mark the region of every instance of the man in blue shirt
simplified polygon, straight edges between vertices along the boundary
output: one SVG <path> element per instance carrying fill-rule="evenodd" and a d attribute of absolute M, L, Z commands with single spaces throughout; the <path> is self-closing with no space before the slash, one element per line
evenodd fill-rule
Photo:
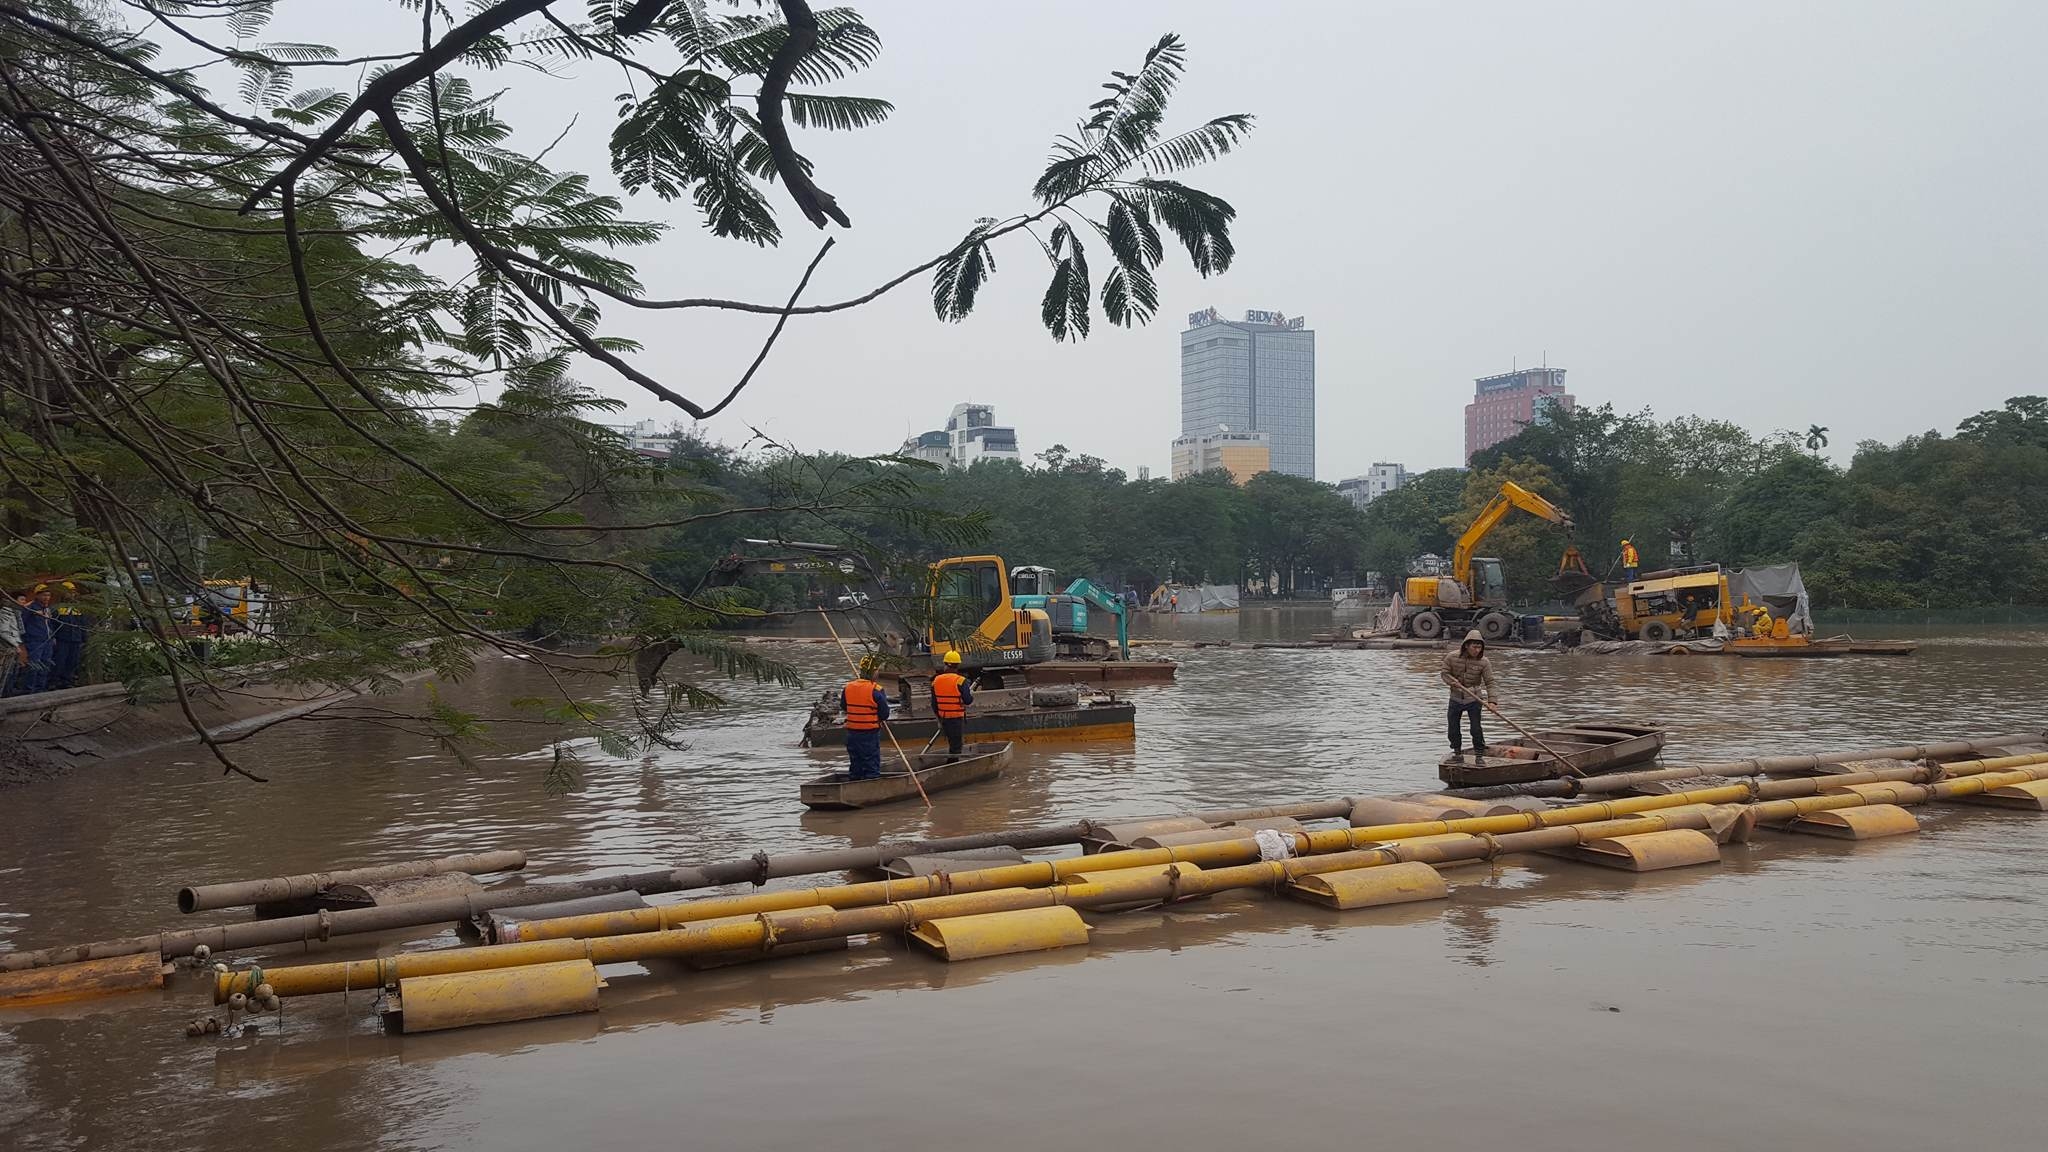
<path fill-rule="evenodd" d="M 846 739 L 849 762 L 849 777 L 854 780 L 872 779 L 881 775 L 880 752 L 881 727 L 889 718 L 888 697 L 882 685 L 872 679 L 879 665 L 873 657 L 861 659 L 856 676 L 843 687 L 840 701 L 845 713 Z"/>
<path fill-rule="evenodd" d="M 29 603 L 20 609 L 22 644 L 27 656 L 28 664 L 21 694 L 35 694 L 47 689 L 55 657 L 56 615 L 52 603 L 52 593 L 46 585 L 37 585 Z"/>

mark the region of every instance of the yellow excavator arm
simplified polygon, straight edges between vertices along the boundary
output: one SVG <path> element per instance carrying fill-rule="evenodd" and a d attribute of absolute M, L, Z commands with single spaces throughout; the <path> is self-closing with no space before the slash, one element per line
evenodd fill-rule
<path fill-rule="evenodd" d="M 1544 498 L 1510 481 L 1504 481 L 1500 490 L 1488 503 L 1456 542 L 1453 558 L 1452 576 L 1468 589 L 1472 586 L 1472 558 L 1478 546 L 1512 508 L 1519 508 L 1531 514 L 1560 525 L 1570 532 L 1573 526 L 1572 518 Z"/>

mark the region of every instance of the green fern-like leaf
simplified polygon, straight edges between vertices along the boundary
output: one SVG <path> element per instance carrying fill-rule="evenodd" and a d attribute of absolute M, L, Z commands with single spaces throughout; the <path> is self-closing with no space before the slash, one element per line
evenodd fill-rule
<path fill-rule="evenodd" d="M 791 92 L 785 95 L 785 107 L 791 120 L 800 127 L 834 130 L 851 130 L 883 122 L 894 110 L 893 105 L 886 100 L 842 95 L 806 94 Z"/>
<path fill-rule="evenodd" d="M 1235 218 L 1235 209 L 1222 199 L 1174 181 L 1149 177 L 1133 185 L 1158 218 L 1183 244 L 1195 269 L 1205 277 L 1226 271 L 1234 257 L 1234 246 L 1229 235 L 1230 222 Z"/>
<path fill-rule="evenodd" d="M 979 289 L 995 270 L 994 258 L 984 238 L 996 222 L 991 217 L 978 220 L 963 240 L 940 264 L 935 273 L 932 288 L 932 300 L 936 315 L 942 320 L 958 322 L 972 312 Z"/>

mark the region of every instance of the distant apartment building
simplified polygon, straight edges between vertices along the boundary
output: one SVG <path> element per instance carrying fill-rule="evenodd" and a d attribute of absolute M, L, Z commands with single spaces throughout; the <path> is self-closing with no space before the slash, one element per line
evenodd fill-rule
<path fill-rule="evenodd" d="M 1247 310 L 1243 322 L 1222 319 L 1214 307 L 1191 314 L 1181 338 L 1181 439 L 1204 437 L 1222 428 L 1270 436 L 1270 470 L 1313 479 L 1315 475 L 1315 334 L 1300 317 L 1290 318 L 1278 312 Z"/>
<path fill-rule="evenodd" d="M 1227 470 L 1235 483 L 1241 485 L 1260 472 L 1276 470 L 1272 466 L 1272 436 L 1265 432 L 1244 432 L 1219 429 L 1206 434 L 1180 437 L 1172 442 L 1172 478 L 1178 480 L 1197 473 L 1219 469 Z"/>
<path fill-rule="evenodd" d="M 1396 463 L 1374 463 L 1365 474 L 1341 480 L 1336 485 L 1338 493 L 1362 511 L 1375 499 L 1401 487 L 1406 483 L 1409 474 L 1404 465 Z"/>
<path fill-rule="evenodd" d="M 643 456 L 661 458 L 669 457 L 681 435 L 673 423 L 662 424 L 650 419 L 643 419 L 633 424 L 625 425 L 605 425 L 607 429 L 619 437 L 631 451 Z"/>
<path fill-rule="evenodd" d="M 906 440 L 898 450 L 899 454 L 929 461 L 953 468 L 967 468 L 984 459 L 1020 460 L 1014 427 L 995 425 L 992 405 L 964 403 L 954 406 L 943 429 L 920 433 Z"/>
<path fill-rule="evenodd" d="M 1477 379 L 1475 383 L 1475 399 L 1465 407 L 1465 457 L 1468 462 L 1473 454 L 1511 437 L 1527 425 L 1544 421 L 1552 410 L 1574 411 L 1576 398 L 1565 390 L 1565 368 L 1538 367 Z"/>

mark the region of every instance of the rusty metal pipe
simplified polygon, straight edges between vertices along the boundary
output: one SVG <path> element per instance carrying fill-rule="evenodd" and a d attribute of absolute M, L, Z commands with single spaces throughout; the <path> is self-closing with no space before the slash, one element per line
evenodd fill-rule
<path fill-rule="evenodd" d="M 1707 815 L 1697 809 L 1657 816 L 1544 829 L 1493 838 L 1472 837 L 1467 842 L 1400 845 L 1200 871 L 1166 872 L 1116 881 L 1070 882 L 1039 888 L 1012 888 L 942 895 L 846 909 L 796 908 L 687 924 L 675 928 L 614 937 L 558 939 L 403 954 L 368 960 L 264 969 L 259 976 L 284 997 L 380 988 L 408 978 L 586 959 L 598 964 L 758 949 L 768 946 L 907 930 L 930 919 L 1064 904 L 1079 908 L 1130 903 L 1134 898 L 1158 901 L 1271 885 L 1306 875 L 1415 860 L 1448 861 L 1565 846 L 1582 840 L 1675 827 L 1705 827 Z M 257 972 L 220 973 L 215 980 L 216 1003 L 247 989 Z"/>
<path fill-rule="evenodd" d="M 264 970 L 260 975 L 282 995 L 292 996 L 381 987 L 414 976 L 497 969 L 583 958 L 599 964 L 765 948 L 769 946 L 909 929 L 928 919 L 1065 904 L 1079 908 L 1126 904 L 1135 898 L 1161 901 L 1278 884 L 1307 875 L 1413 861 L 1435 864 L 1566 847 L 1604 838 L 1680 828 L 1710 828 L 1715 814 L 1697 801 L 1684 801 L 1667 811 L 1585 820 L 1453 840 L 1344 849 L 1318 855 L 1183 872 L 1173 868 L 1112 883 L 1101 880 L 938 896 L 849 909 L 809 907 L 716 919 L 665 930 L 590 939 L 564 939 L 404 954 L 371 960 Z M 1973 771 L 1923 784 L 1902 782 L 1878 795 L 1817 791 L 1818 787 L 1854 781 L 1775 781 L 1760 786 L 1803 786 L 1807 793 L 1740 806 L 1762 820 L 1780 820 L 1819 811 L 1957 798 L 2048 777 L 2048 755 L 2002 759 L 2035 761 L 2019 769 Z M 248 987 L 256 972 L 219 973 L 214 984 L 217 1003 Z M 1173 851 L 1165 849 L 1104 855 L 1078 862 L 1097 872 L 1109 856 L 1138 857 Z M 1745 785 L 1701 791 L 1749 795 Z M 1228 849 L 1230 844 L 1191 845 L 1196 850 Z"/>
<path fill-rule="evenodd" d="M 1486 799 L 1520 796 L 1560 798 L 1625 791 L 1643 784 L 1711 776 L 1736 777 L 1789 775 L 1814 772 L 1822 767 L 1860 760 L 1888 759 L 1917 760 L 1975 754 L 1989 748 L 2048 741 L 2048 730 L 1926 744 L 1807 755 L 1754 758 L 1738 761 L 1611 774 L 1583 779 L 1562 779 L 1474 788 L 1444 790 L 1445 794 L 1463 798 Z"/>
<path fill-rule="evenodd" d="M 483 874 L 524 869 L 526 853 L 516 850 L 494 850 L 482 852 L 381 865 L 217 884 L 185 886 L 178 889 L 177 900 L 181 912 L 185 913 L 307 899 L 337 884 L 371 884 L 448 873 Z"/>
<path fill-rule="evenodd" d="M 465 920 L 494 909 L 632 890 L 649 895 L 804 875 L 878 867 L 887 860 L 903 856 L 1001 846 L 1026 850 L 1079 844 L 1098 824 L 1087 821 L 1066 825 L 901 842 L 870 847 L 768 855 L 562 884 L 528 886 L 373 908 L 340 910 L 226 926 L 166 931 L 30 951 L 0 953 L 0 973 L 155 951 L 164 959 L 189 955 L 202 943 L 216 953 L 330 939 L 335 936 L 398 930 Z M 1304 819 L 1333 818 L 1348 813 L 1352 800 L 1344 799 L 1195 812 L 1210 823 L 1284 815 Z"/>
<path fill-rule="evenodd" d="M 1244 864 L 1260 855 L 1253 841 L 1234 840 L 1105 853 L 871 883 L 788 890 L 522 923 L 511 938 L 523 941 L 657 932 L 704 920 L 824 905 L 844 909 L 933 896 L 943 892 L 962 893 L 1004 888 L 1049 886 L 1079 873 L 1188 862 L 1206 869 Z M 1384 841 L 1452 833 L 1506 834 L 1604 820 L 1693 804 L 1726 804 L 1811 795 L 1824 788 L 1856 783 L 1923 782 L 1941 775 L 1965 776 L 2048 763 L 2048 753 L 1959 763 L 1938 768 L 1911 767 L 1811 778 L 1763 781 L 1661 796 L 1640 797 L 1545 811 L 1292 834 L 1300 855 L 1317 855 L 1347 851 Z"/>

